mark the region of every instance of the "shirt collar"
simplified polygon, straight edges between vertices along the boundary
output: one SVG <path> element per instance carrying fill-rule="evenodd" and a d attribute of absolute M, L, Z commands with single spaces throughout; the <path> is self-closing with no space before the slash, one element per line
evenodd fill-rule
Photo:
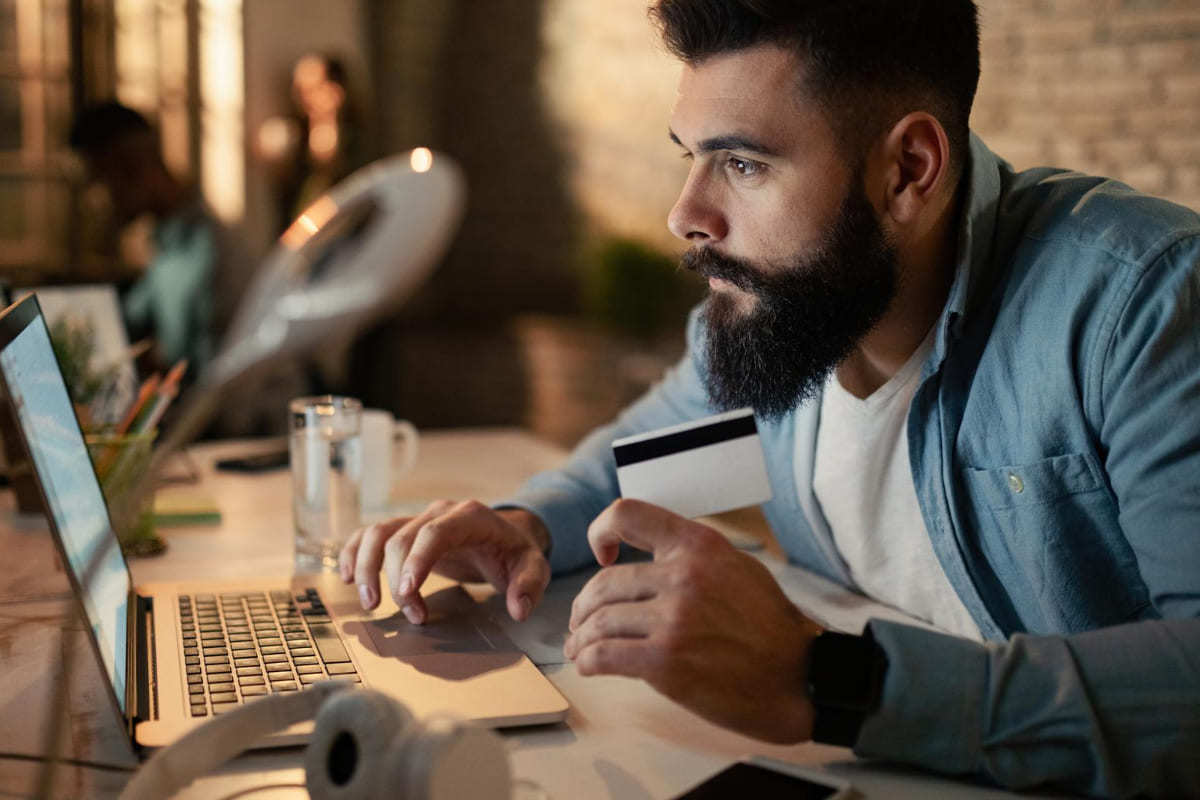
<path fill-rule="evenodd" d="M 938 322 L 932 364 L 940 364 L 944 359 L 951 341 L 957 334 L 974 296 L 988 271 L 1002 185 L 1001 172 L 1008 165 L 989 150 L 973 132 L 970 139 L 967 183 L 959 229 L 955 275 L 943 312 Z"/>

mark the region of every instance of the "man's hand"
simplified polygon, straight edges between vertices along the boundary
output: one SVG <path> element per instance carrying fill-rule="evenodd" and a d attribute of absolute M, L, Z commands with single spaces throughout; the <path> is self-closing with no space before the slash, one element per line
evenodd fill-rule
<path fill-rule="evenodd" d="M 427 618 L 427 609 L 419 589 L 432 570 L 460 581 L 487 581 L 505 596 L 509 614 L 516 620 L 525 620 L 540 601 L 550 576 L 550 568 L 543 554 L 550 538 L 539 517 L 521 509 L 494 510 L 476 501 L 454 502 L 437 500 L 416 517 L 394 519 L 355 531 L 339 555 L 339 571 L 344 583 L 356 582 L 364 610 L 374 609 L 380 601 L 380 568 L 386 573 L 392 596 L 410 622 L 420 624 Z"/>
<path fill-rule="evenodd" d="M 633 500 L 617 500 L 589 526 L 589 542 L 603 570 L 591 579 L 574 601 L 565 653 L 583 674 L 615 674 L 644 679 L 657 690 L 713 722 L 768 741 L 788 743 L 810 739 L 814 712 L 806 691 L 807 650 L 820 629 L 788 600 L 766 568 L 752 557 L 735 549 L 716 531 L 652 505 Z M 654 554 L 653 562 L 613 566 L 621 541 Z"/>

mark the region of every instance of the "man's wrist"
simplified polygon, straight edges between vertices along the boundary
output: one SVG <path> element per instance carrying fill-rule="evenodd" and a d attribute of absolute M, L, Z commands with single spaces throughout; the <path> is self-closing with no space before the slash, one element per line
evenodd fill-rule
<path fill-rule="evenodd" d="M 543 555 L 548 559 L 552 543 L 548 528 L 540 517 L 524 508 L 516 507 L 499 508 L 497 512 L 511 524 L 530 535 Z"/>
<path fill-rule="evenodd" d="M 813 741 L 849 747 L 854 745 L 865 719 L 879 707 L 888 665 L 887 655 L 868 630 L 862 637 L 826 631 L 815 638 L 810 648 L 807 680 L 809 694 L 815 712 L 812 735 Z"/>

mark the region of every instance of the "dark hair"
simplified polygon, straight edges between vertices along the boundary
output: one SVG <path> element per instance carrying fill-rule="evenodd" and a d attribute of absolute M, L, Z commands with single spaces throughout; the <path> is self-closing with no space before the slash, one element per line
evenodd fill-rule
<path fill-rule="evenodd" d="M 69 134 L 69 144 L 72 149 L 87 154 L 100 153 L 119 141 L 133 134 L 153 134 L 153 128 L 147 119 L 140 113 L 116 101 L 107 101 L 89 107 L 80 112 L 75 119 Z"/>
<path fill-rule="evenodd" d="M 796 51 L 805 67 L 804 87 L 824 107 L 835 130 L 860 157 L 867 145 L 905 114 L 915 110 L 927 110 L 941 122 L 951 145 L 951 166 L 956 175 L 964 163 L 969 137 L 969 117 L 980 73 L 978 11 L 973 0 L 658 0 L 650 10 L 668 49 L 686 63 L 695 65 L 711 56 L 769 43 Z"/>

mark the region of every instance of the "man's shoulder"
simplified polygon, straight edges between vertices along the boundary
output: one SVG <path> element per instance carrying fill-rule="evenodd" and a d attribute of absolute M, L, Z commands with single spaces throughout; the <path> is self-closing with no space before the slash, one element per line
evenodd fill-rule
<path fill-rule="evenodd" d="M 1190 239 L 1200 240 L 1200 214 L 1191 209 L 1139 191 L 1116 180 L 1069 170 L 1038 168 L 1008 175 L 999 210 L 999 235 L 1013 240 L 1010 245 L 1038 251 L 1039 246 L 1059 251 L 1065 248 L 1084 258 L 1091 256 L 1116 265 L 1143 267 L 1179 242 Z"/>

